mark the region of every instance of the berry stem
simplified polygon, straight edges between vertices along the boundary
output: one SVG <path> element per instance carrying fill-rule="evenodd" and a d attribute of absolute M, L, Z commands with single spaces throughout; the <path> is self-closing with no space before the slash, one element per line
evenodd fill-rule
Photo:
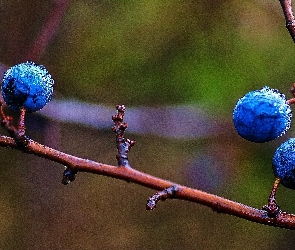
<path fill-rule="evenodd" d="M 17 131 L 18 137 L 23 137 L 25 134 L 26 127 L 25 126 L 25 118 L 26 110 L 27 109 L 23 108 L 20 110 L 20 114 L 18 124 Z"/>
<path fill-rule="evenodd" d="M 275 200 L 276 193 L 278 188 L 278 184 L 279 185 L 281 180 L 280 178 L 276 178 L 271 192 L 270 195 L 269 200 Z"/>
<path fill-rule="evenodd" d="M 294 104 L 295 104 L 295 98 L 290 98 L 292 99 L 287 100 L 287 102 L 289 105 Z"/>
<path fill-rule="evenodd" d="M 270 218 L 271 217 L 276 217 L 281 210 L 277 204 L 276 199 L 276 193 L 281 180 L 280 178 L 276 178 L 272 189 L 268 200 L 268 204 L 263 207 L 263 209 L 267 211 Z"/>

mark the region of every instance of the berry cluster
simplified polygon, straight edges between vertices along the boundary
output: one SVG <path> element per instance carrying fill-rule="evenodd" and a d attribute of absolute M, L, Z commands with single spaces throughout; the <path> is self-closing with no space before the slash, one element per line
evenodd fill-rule
<path fill-rule="evenodd" d="M 284 134 L 289 129 L 291 124 L 292 112 L 289 104 L 284 95 L 278 92 L 278 90 L 267 87 L 263 87 L 262 89 L 250 92 L 238 100 L 233 112 L 233 120 L 236 130 L 240 136 L 247 140 L 258 143 L 268 142 L 277 138 Z M 279 178 L 281 183 L 286 187 L 291 189 L 295 189 L 295 138 L 291 138 L 280 146 L 276 151 L 273 157 L 273 171 L 276 178 Z"/>

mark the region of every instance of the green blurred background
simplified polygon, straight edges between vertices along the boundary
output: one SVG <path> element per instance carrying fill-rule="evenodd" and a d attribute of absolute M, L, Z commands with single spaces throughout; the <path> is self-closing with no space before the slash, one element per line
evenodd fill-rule
<path fill-rule="evenodd" d="M 232 111 L 237 99 L 249 91 L 266 85 L 276 88 L 290 97 L 289 90 L 294 81 L 294 62 L 295 46 L 285 27 L 285 22 L 279 1 L 242 1 L 146 0 L 106 1 L 76 0 L 71 2 L 54 39 L 38 62 L 46 66 L 55 79 L 55 98 L 61 100 L 71 99 L 114 107 L 119 103 L 124 103 L 128 108 L 145 106 L 160 109 L 168 106 L 191 105 L 204 111 L 210 123 L 217 125 L 219 129 L 214 135 L 209 133 L 193 138 L 171 138 L 158 135 L 128 133 L 128 137 L 138 142 L 129 155 L 132 166 L 139 170 L 189 186 L 202 189 L 259 208 L 265 204 L 274 180 L 271 167 L 272 155 L 278 145 L 294 134 L 293 129 L 276 141 L 264 144 L 254 144 L 241 139 L 235 132 L 231 121 Z M 226 215 L 217 213 L 208 208 L 196 204 L 175 200 L 162 202 L 154 212 L 145 211 L 145 200 L 155 192 L 137 185 L 105 177 L 79 173 L 76 181 L 68 186 L 61 185 L 63 168 L 58 164 L 3 147 L 0 152 L 0 249 L 217 249 L 292 249 L 295 242 L 295 235 L 292 231 L 264 226 Z M 55 121 L 36 114 L 27 116 L 27 129 L 31 138 L 47 145 L 78 156 L 116 165 L 114 135 L 109 129 L 95 129 L 76 124 Z M 0 0 L 0 63 L 9 66 L 23 61 L 36 35 L 47 17 L 53 1 Z M 295 213 L 295 192 L 282 187 L 278 191 L 278 202 L 283 210 Z"/>

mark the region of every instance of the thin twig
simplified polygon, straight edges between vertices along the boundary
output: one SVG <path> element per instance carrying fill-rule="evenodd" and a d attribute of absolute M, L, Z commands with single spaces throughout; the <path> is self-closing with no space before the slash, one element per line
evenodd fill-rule
<path fill-rule="evenodd" d="M 286 23 L 286 27 L 288 30 L 293 40 L 294 43 L 295 41 L 295 21 L 292 8 L 292 1 L 290 0 L 280 0 L 280 3 L 285 17 Z"/>
<path fill-rule="evenodd" d="M 153 210 L 156 208 L 157 204 L 160 200 L 163 201 L 167 200 L 168 199 L 172 199 L 175 197 L 177 190 L 176 191 L 176 186 L 172 186 L 170 187 L 165 189 L 158 192 L 152 196 L 147 200 L 146 209 L 147 210 Z"/>
<path fill-rule="evenodd" d="M 116 133 L 116 144 L 118 152 L 119 153 L 115 156 L 118 162 L 118 166 L 121 167 L 131 167 L 129 163 L 128 154 L 129 150 L 130 151 L 131 147 L 135 145 L 135 141 L 133 141 L 129 139 L 125 139 L 124 136 L 125 131 L 129 125 L 123 121 L 125 113 L 125 106 L 123 105 L 117 105 L 116 110 L 117 108 L 117 114 L 111 117 L 114 123 L 114 126 L 112 127 L 112 131 Z"/>
<path fill-rule="evenodd" d="M 268 200 L 268 204 L 263 207 L 263 209 L 267 211 L 269 216 L 272 217 L 276 217 L 281 211 L 277 203 L 276 198 L 276 194 L 280 181 L 281 181 L 280 178 L 276 178 Z"/>

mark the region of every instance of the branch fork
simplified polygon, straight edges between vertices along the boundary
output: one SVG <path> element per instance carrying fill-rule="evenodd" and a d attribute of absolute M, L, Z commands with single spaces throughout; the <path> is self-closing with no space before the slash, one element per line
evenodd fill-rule
<path fill-rule="evenodd" d="M 16 143 L 21 146 L 25 148 L 28 144 L 28 142 L 29 138 L 27 137 L 25 133 L 26 129 L 25 124 L 25 119 L 26 111 L 25 109 L 21 109 L 17 126 L 14 125 L 14 121 L 12 116 L 9 116 L 5 114 L 4 109 L 4 105 L 1 101 L 0 106 L 0 113 L 1 125 L 7 130 L 11 137 L 13 137 Z"/>

